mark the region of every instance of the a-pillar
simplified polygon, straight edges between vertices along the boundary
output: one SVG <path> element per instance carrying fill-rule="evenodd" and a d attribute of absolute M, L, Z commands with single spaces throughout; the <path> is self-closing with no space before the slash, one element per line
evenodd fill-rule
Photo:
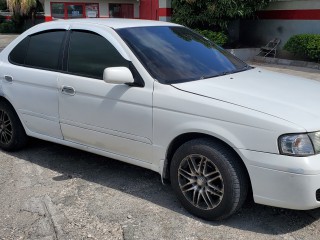
<path fill-rule="evenodd" d="M 159 9 L 158 14 L 160 22 L 161 21 L 170 21 L 171 19 L 172 10 L 171 5 L 171 0 L 159 0 Z"/>

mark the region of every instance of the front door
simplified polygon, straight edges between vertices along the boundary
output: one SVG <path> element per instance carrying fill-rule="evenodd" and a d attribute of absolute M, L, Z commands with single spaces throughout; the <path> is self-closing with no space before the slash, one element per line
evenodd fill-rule
<path fill-rule="evenodd" d="M 142 87 L 133 87 L 123 84 L 119 85 L 109 84 L 103 81 L 103 71 L 106 67 L 123 66 L 128 67 L 129 63 L 106 38 L 92 31 L 87 31 L 77 30 L 77 26 L 73 26 L 71 30 L 66 73 L 62 73 L 59 78 L 59 86 L 61 91 L 59 97 L 59 108 L 61 129 L 65 140 L 74 142 L 93 147 L 110 153 L 148 162 L 152 160 L 150 158 L 152 151 L 151 143 L 152 135 L 152 88 Z"/>

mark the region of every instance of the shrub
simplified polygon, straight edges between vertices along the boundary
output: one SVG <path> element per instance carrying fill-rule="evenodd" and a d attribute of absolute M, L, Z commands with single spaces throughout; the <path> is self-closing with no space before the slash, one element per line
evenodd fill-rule
<path fill-rule="evenodd" d="M 320 34 L 301 34 L 293 36 L 287 41 L 287 42 L 284 47 L 284 49 L 296 55 L 300 55 L 305 56 L 311 59 L 319 62 L 320 58 Z"/>
<path fill-rule="evenodd" d="M 195 31 L 199 32 L 198 33 L 212 41 L 218 45 L 222 46 L 226 44 L 228 40 L 228 39 L 227 35 L 222 32 L 216 32 L 209 30 L 202 30 L 196 29 Z"/>
<path fill-rule="evenodd" d="M 272 0 L 204 0 L 172 0 L 172 8 L 173 10 L 172 21 L 180 24 L 185 25 L 191 28 L 208 28 L 206 27 L 214 28 L 218 30 L 226 30 L 229 22 L 235 19 L 248 18 L 253 17 L 257 11 L 265 8 Z"/>
<path fill-rule="evenodd" d="M 6 17 L 1 15 L 0 16 L 0 24 L 4 22 L 6 22 Z"/>
<path fill-rule="evenodd" d="M 7 22 L 2 22 L 0 25 L 0 33 L 16 33 L 17 31 L 15 26 L 13 22 L 9 22 L 9 21 Z"/>

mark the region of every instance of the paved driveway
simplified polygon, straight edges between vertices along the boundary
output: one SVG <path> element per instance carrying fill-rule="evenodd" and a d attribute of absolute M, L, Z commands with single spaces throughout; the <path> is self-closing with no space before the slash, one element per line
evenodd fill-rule
<path fill-rule="evenodd" d="M 0 51 L 5 47 L 9 44 L 7 43 L 9 43 L 17 37 L 19 35 L 13 34 L 0 34 Z"/>
<path fill-rule="evenodd" d="M 256 67 L 260 67 L 271 71 L 274 71 L 286 74 L 288 74 L 296 76 L 303 77 L 315 80 L 320 81 L 320 70 L 308 68 L 299 67 L 282 65 L 269 64 L 263 63 L 252 62 L 248 63 Z"/>
<path fill-rule="evenodd" d="M 177 201 L 170 187 L 162 185 L 158 174 L 151 171 L 81 151 L 43 141 L 32 139 L 28 146 L 25 150 L 15 153 L 8 153 L 0 152 L 0 239 L 147 239 L 268 239 L 319 239 L 320 233 L 320 210 L 304 211 L 295 211 L 273 208 L 255 204 L 249 201 L 239 213 L 227 220 L 215 222 L 207 222 L 194 217 L 185 211 Z"/>

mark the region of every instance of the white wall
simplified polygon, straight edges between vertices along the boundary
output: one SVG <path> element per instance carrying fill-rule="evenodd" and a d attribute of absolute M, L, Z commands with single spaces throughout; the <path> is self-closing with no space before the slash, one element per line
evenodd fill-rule
<path fill-rule="evenodd" d="M 307 9 L 320 9 L 320 1 L 318 0 L 277 0 L 279 1 L 271 2 L 269 5 L 265 10 L 288 10 Z"/>
<path fill-rule="evenodd" d="M 241 42 L 246 43 L 252 46 L 260 46 L 264 45 L 272 39 L 276 37 L 281 39 L 280 49 L 284 45 L 291 36 L 299 34 L 309 33 L 313 33 L 320 34 L 320 20 L 301 20 L 291 19 L 293 20 L 271 19 L 261 19 L 259 20 L 242 20 L 240 24 L 240 38 Z M 320 10 L 320 0 L 277 0 L 279 1 L 271 2 L 270 5 L 264 10 L 268 11 L 281 10 Z"/>
<path fill-rule="evenodd" d="M 241 42 L 246 43 L 251 46 L 256 46 L 256 47 L 264 45 L 272 39 L 276 37 L 281 39 L 280 48 L 284 46 L 284 45 L 291 36 L 299 34 L 308 33 L 313 33 L 320 34 L 320 21 L 316 20 L 242 20 L 240 26 L 240 38 Z"/>

